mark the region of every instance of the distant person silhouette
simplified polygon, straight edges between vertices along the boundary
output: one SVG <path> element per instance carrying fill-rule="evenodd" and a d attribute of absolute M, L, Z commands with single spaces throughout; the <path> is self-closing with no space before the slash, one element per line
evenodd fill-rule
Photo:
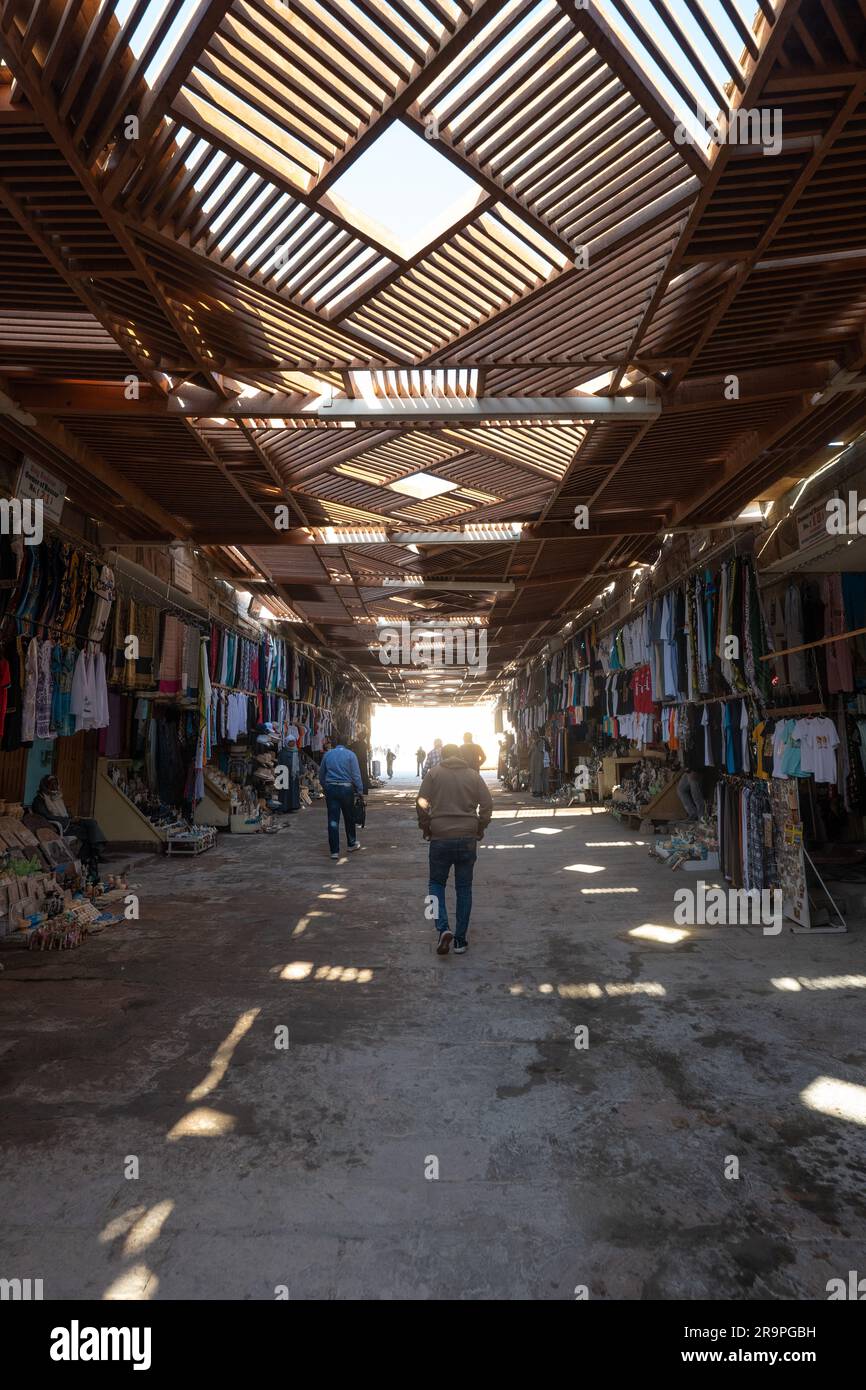
<path fill-rule="evenodd" d="M 479 745 L 475 744 L 471 733 L 467 732 L 463 736 L 463 743 L 459 750 L 461 756 L 469 767 L 478 773 L 486 760 L 486 755 L 484 751 Z"/>

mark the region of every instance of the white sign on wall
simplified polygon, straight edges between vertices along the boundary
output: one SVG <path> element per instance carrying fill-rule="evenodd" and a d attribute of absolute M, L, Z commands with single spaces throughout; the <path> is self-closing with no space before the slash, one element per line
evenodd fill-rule
<path fill-rule="evenodd" d="M 15 488 L 15 496 L 21 499 L 29 498 L 42 500 L 45 519 L 59 524 L 63 512 L 65 497 L 65 482 L 52 473 L 38 465 L 25 456 L 20 467 Z"/>

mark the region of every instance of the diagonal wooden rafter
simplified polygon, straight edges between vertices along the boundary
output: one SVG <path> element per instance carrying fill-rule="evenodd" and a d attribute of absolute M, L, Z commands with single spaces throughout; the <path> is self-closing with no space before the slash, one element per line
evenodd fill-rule
<path fill-rule="evenodd" d="M 196 16 L 185 34 L 183 43 L 174 53 L 147 94 L 138 115 L 139 131 L 137 140 L 123 142 L 114 152 L 101 187 L 102 195 L 108 204 L 113 202 L 128 178 L 135 163 L 152 142 L 169 108 L 198 57 L 230 8 L 233 0 L 199 0 Z M 98 158 L 122 111 L 124 92 L 121 91 L 92 146 L 92 154 Z"/>
<path fill-rule="evenodd" d="M 115 469 L 94 450 L 80 441 L 58 422 L 46 416 L 35 417 L 20 408 L 14 398 L 14 386 L 0 379 L 0 416 L 13 415 L 33 436 L 49 445 L 107 487 L 124 503 L 148 518 L 160 531 L 171 537 L 189 536 L 191 529 L 183 521 L 167 512 L 145 492 Z"/>
<path fill-rule="evenodd" d="M 766 226 L 753 250 L 736 266 L 726 288 L 704 320 L 700 332 L 692 346 L 688 360 L 678 365 L 672 374 L 668 388 L 673 389 L 678 385 L 700 353 L 749 279 L 765 252 L 769 248 L 790 212 L 832 150 L 838 138 L 861 103 L 866 92 L 866 74 L 864 74 L 843 99 L 829 125 L 820 138 L 817 146 L 792 182 L 785 197 Z"/>
<path fill-rule="evenodd" d="M 679 122 L 675 113 L 661 95 L 652 89 L 634 59 L 596 7 L 579 6 L 574 0 L 556 0 L 560 7 L 574 25 L 588 40 L 658 128 L 663 132 L 697 177 L 703 182 L 708 175 L 710 165 L 694 144 L 677 142 L 676 132 Z"/>

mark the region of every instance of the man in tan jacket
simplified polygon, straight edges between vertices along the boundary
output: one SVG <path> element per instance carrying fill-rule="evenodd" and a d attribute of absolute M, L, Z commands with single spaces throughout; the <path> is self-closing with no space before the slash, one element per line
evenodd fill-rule
<path fill-rule="evenodd" d="M 453 939 L 456 954 L 465 954 L 472 901 L 472 882 L 477 853 L 477 845 L 492 817 L 492 801 L 490 793 L 480 774 L 465 762 L 457 745 L 445 745 L 441 762 L 424 775 L 416 803 L 419 825 L 426 839 L 430 841 L 429 862 L 429 893 L 438 903 L 437 930 L 439 934 L 437 954 L 447 955 Z M 449 928 L 445 897 L 445 889 L 452 864 L 454 866 L 457 909 L 456 937 Z"/>

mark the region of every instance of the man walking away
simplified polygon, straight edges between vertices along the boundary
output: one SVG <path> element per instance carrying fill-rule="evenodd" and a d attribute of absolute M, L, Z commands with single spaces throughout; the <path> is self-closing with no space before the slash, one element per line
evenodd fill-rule
<path fill-rule="evenodd" d="M 478 772 L 467 765 L 457 745 L 450 744 L 444 747 L 441 762 L 426 773 L 418 793 L 416 808 L 420 828 L 429 843 L 429 894 L 437 899 L 438 954 L 447 956 L 453 939 L 456 953 L 465 953 L 472 902 L 472 883 L 478 843 L 492 817 L 492 800 L 489 790 Z M 455 935 L 449 929 L 445 893 L 449 872 L 454 865 L 457 910 Z"/>
<path fill-rule="evenodd" d="M 396 754 L 389 748 L 386 752 L 387 775 L 389 779 L 393 779 L 393 769 Z"/>
<path fill-rule="evenodd" d="M 440 738 L 434 739 L 434 746 L 427 755 L 423 770 L 425 776 L 433 767 L 437 766 L 441 763 L 443 754 L 443 744 Z"/>
<path fill-rule="evenodd" d="M 342 735 L 334 733 L 332 737 L 333 746 L 322 758 L 319 769 L 319 778 L 325 794 L 328 820 L 328 834 L 331 857 L 334 861 L 339 858 L 340 844 L 339 826 L 341 813 L 344 820 L 348 851 L 356 851 L 361 848 L 357 838 L 354 807 L 356 795 L 364 796 L 364 788 L 358 758 L 346 745 Z"/>
<path fill-rule="evenodd" d="M 421 777 L 423 773 L 426 752 L 422 746 L 419 746 L 416 752 L 416 775 Z"/>
<path fill-rule="evenodd" d="M 485 752 L 479 745 L 475 744 L 471 733 L 467 732 L 463 736 L 463 745 L 458 751 L 468 766 L 479 772 L 486 759 Z"/>

